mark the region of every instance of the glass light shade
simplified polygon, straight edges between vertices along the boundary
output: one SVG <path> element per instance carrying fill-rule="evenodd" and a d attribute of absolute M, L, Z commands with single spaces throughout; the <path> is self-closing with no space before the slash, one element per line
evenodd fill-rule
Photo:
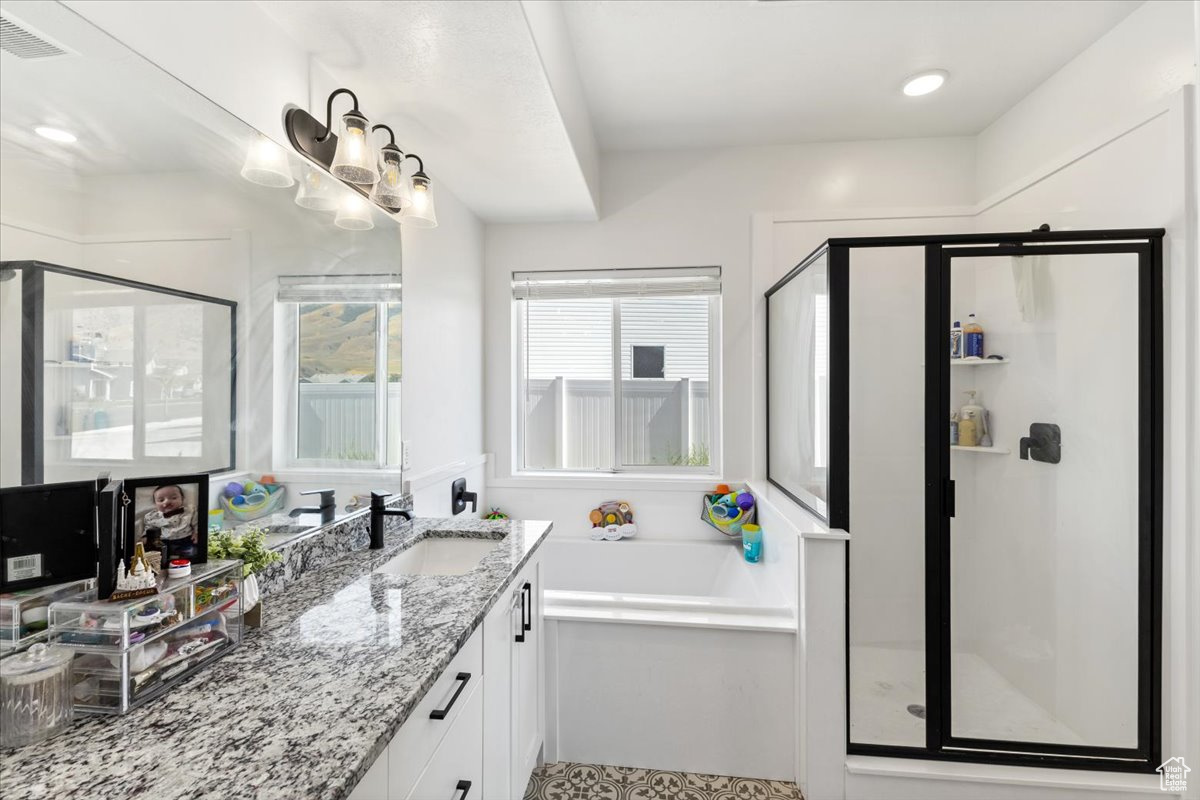
<path fill-rule="evenodd" d="M 242 177 L 253 183 L 274 188 L 286 188 L 292 186 L 294 182 L 286 152 L 271 140 L 260 136 L 250 146 L 241 173 Z"/>
<path fill-rule="evenodd" d="M 412 205 L 400 213 L 403 224 L 421 228 L 434 228 L 438 225 L 434 203 L 432 186 L 428 179 L 414 176 L 412 183 Z"/>
<path fill-rule="evenodd" d="M 402 165 L 403 155 L 398 150 L 385 148 L 381 150 L 379 165 L 380 178 L 373 186 L 370 197 L 372 201 L 386 208 L 404 210 L 413 204 L 412 194 L 408 181 L 402 174 Z"/>
<path fill-rule="evenodd" d="M 339 206 L 336 190 L 337 185 L 334 179 L 322 171 L 311 167 L 306 167 L 295 198 L 296 204 L 304 208 L 322 211 L 333 211 Z"/>
<path fill-rule="evenodd" d="M 346 190 L 346 195 L 341 199 L 335 218 L 335 223 L 338 227 L 348 230 L 359 231 L 372 229 L 374 225 L 370 203 L 364 198 L 351 190 Z"/>
<path fill-rule="evenodd" d="M 344 115 L 339 126 L 337 146 L 330 170 L 335 177 L 353 183 L 366 185 L 375 183 L 380 178 L 374 163 L 374 153 L 370 145 L 368 122 L 366 118 L 353 111 Z"/>

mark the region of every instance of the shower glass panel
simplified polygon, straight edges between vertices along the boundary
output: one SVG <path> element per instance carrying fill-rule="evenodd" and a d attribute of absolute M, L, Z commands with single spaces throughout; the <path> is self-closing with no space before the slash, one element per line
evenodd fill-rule
<path fill-rule="evenodd" d="M 827 251 L 821 251 L 801 264 L 768 295 L 768 479 L 795 500 L 823 518 L 827 517 L 829 457 L 830 324 L 829 261 Z"/>
<path fill-rule="evenodd" d="M 849 647 L 850 741 L 863 744 L 920 747 L 926 746 L 925 617 L 925 523 L 924 446 L 925 272 L 924 249 L 917 246 L 851 249 L 847 255 L 849 307 L 849 516 L 853 533 L 849 551 L 849 583 L 855 590 L 849 595 L 850 638 Z"/>
<path fill-rule="evenodd" d="M 948 410 L 958 415 L 958 444 L 950 443 L 950 469 L 955 501 L 949 536 L 950 649 L 948 715 L 949 744 L 993 749 L 997 742 L 1135 750 L 1138 746 L 1139 660 L 1139 255 L 1135 252 L 1070 253 L 1030 247 L 1021 255 L 958 256 L 948 249 L 951 318 L 965 323 L 973 312 L 982 327 L 982 358 L 951 359 Z"/>

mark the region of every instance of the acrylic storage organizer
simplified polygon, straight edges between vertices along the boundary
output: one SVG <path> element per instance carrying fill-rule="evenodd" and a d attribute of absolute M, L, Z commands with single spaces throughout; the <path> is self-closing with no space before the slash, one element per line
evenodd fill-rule
<path fill-rule="evenodd" d="M 74 651 L 72 690 L 76 711 L 106 714 L 122 714 L 153 699 L 199 669 L 233 649 L 242 639 L 242 563 L 239 559 L 193 564 L 191 576 L 163 580 L 156 595 L 118 602 L 57 602 L 50 606 L 49 641 Z"/>
<path fill-rule="evenodd" d="M 25 650 L 34 643 L 47 640 L 49 608 L 51 603 L 64 600 L 93 601 L 97 598 L 97 583 L 94 577 L 60 584 L 0 594 L 0 657 Z"/>

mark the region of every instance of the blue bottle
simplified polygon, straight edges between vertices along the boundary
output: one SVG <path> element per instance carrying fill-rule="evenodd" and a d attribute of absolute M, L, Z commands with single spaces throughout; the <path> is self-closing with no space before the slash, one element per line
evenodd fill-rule
<path fill-rule="evenodd" d="M 752 523 L 747 523 L 742 526 L 742 540 L 744 557 L 747 562 L 756 563 L 761 560 L 762 550 L 762 533 L 759 525 Z"/>
<path fill-rule="evenodd" d="M 964 357 L 982 359 L 984 358 L 984 332 L 974 313 L 969 315 L 967 324 L 963 326 L 964 352 Z"/>

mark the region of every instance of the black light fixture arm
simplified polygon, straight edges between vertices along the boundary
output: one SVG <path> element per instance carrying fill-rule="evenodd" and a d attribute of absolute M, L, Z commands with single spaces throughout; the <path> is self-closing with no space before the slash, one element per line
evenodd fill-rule
<path fill-rule="evenodd" d="M 327 141 L 332 134 L 332 113 L 334 99 L 339 95 L 344 94 L 349 95 L 353 103 L 352 111 L 361 114 L 357 97 L 354 92 L 346 88 L 340 88 L 331 93 L 327 101 L 327 111 L 325 125 L 325 133 L 321 136 L 317 138 L 318 143 Z"/>
<path fill-rule="evenodd" d="M 390 146 L 397 149 L 394 132 L 387 124 L 374 124 L 371 129 L 373 133 L 381 129 L 386 130 L 389 136 L 389 142 Z"/>
<path fill-rule="evenodd" d="M 423 160 L 419 156 L 410 153 L 406 155 L 406 158 L 413 159 L 417 160 L 418 164 L 418 172 L 424 175 L 424 171 Z"/>

